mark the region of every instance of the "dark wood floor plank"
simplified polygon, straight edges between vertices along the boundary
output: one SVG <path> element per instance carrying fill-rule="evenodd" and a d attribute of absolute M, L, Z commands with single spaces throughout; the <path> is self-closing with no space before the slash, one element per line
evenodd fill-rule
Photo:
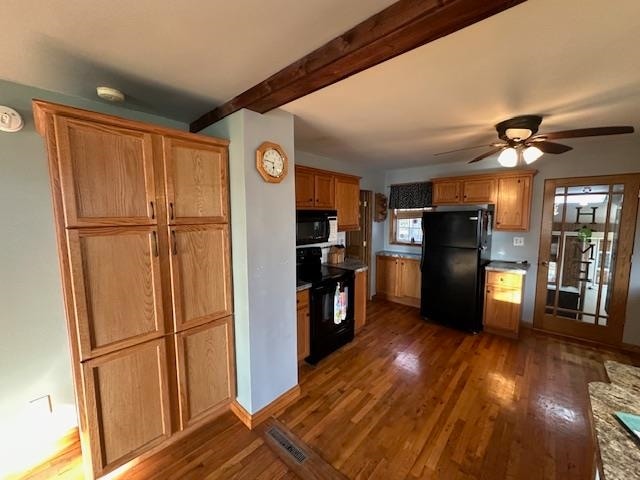
<path fill-rule="evenodd" d="M 474 336 L 422 321 L 416 309 L 377 300 L 368 306 L 368 322 L 355 341 L 314 366 L 302 366 L 300 374 L 301 398 L 279 415 L 277 419 L 348 479 L 447 479 L 582 480 L 590 476 L 594 447 L 588 424 L 587 382 L 606 379 L 602 361 L 609 359 L 630 363 L 634 360 L 625 354 L 525 331 L 521 339 L 515 340 L 484 334 Z M 215 479 L 288 480 L 299 478 L 274 454 L 257 433 L 249 431 L 230 413 L 132 468 L 119 478 L 130 480 Z M 31 471 L 25 478 L 55 478 L 61 480 L 80 480 L 78 443 L 68 445 L 62 455 Z"/>

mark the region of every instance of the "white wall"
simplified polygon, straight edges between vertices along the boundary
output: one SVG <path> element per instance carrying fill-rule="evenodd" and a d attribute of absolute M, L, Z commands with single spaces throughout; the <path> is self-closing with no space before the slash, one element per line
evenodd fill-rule
<path fill-rule="evenodd" d="M 292 114 L 278 110 L 262 115 L 243 109 L 202 132 L 230 139 L 230 181 L 236 344 L 238 387 L 238 400 L 247 411 L 254 413 L 297 384 L 297 335 L 295 289 L 295 197 L 293 167 L 295 160 Z M 255 168 L 255 151 L 264 140 L 280 144 L 288 155 L 291 173 L 280 184 L 271 184 L 264 181 Z"/>
<path fill-rule="evenodd" d="M 492 258 L 503 260 L 526 260 L 532 264 L 526 279 L 523 320 L 528 323 L 532 323 L 533 319 L 540 229 L 542 217 L 544 179 L 640 172 L 640 146 L 634 135 L 613 137 L 575 140 L 570 143 L 575 149 L 562 155 L 545 155 L 533 165 L 540 172 L 534 177 L 531 219 L 531 229 L 527 232 L 493 232 Z M 474 173 L 486 169 L 495 169 L 499 166 L 494 158 L 471 165 L 464 163 L 443 164 L 407 169 L 389 170 L 386 175 L 385 187 L 395 183 L 426 180 L 440 176 Z M 624 337 L 624 342 L 640 345 L 640 232 L 636 237 Z M 414 247 L 402 247 L 388 244 L 388 220 L 385 226 L 385 248 L 401 251 L 420 251 Z M 525 247 L 513 247 L 513 236 L 525 237 Z"/>
<path fill-rule="evenodd" d="M 354 163 L 338 159 L 326 157 L 298 150 L 296 153 L 296 163 L 301 165 L 359 176 L 361 177 L 360 186 L 361 190 L 370 190 L 375 193 L 383 193 L 385 182 L 385 172 L 375 169 L 370 169 Z M 375 294 L 375 271 L 376 265 L 375 258 L 375 254 L 384 247 L 385 222 L 372 222 L 371 254 L 370 271 L 369 278 L 371 295 Z"/>
<path fill-rule="evenodd" d="M 0 80 L 0 104 L 16 108 L 25 120 L 25 128 L 17 133 L 0 133 L 0 223 L 2 230 L 0 237 L 0 333 L 0 431 L 0 477 L 5 469 L 20 465 L 24 454 L 36 455 L 45 444 L 76 424 L 72 377 L 56 244 L 46 156 L 43 139 L 35 132 L 31 108 L 32 97 L 186 130 L 186 125 L 172 120 L 80 98 L 66 96 Z M 29 407 L 29 401 L 46 394 L 51 395 L 54 415 L 41 418 Z"/>

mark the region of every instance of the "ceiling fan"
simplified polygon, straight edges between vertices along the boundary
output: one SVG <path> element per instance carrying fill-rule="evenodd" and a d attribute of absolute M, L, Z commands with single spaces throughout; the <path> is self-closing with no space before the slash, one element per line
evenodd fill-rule
<path fill-rule="evenodd" d="M 503 167 L 514 167 L 520 163 L 531 164 L 546 153 L 553 154 L 560 154 L 570 151 L 573 147 L 549 141 L 551 140 L 634 133 L 634 126 L 615 126 L 586 128 L 538 134 L 538 129 L 542 121 L 542 117 L 538 115 L 522 115 L 503 121 L 495 125 L 500 141 L 485 145 L 464 148 L 435 154 L 441 155 L 488 146 L 490 150 L 472 159 L 469 163 L 475 163 L 499 152 L 498 161 Z"/>

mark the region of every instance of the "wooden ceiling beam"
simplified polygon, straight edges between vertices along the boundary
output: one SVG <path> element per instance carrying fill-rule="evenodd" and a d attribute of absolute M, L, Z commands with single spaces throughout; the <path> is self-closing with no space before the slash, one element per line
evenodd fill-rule
<path fill-rule="evenodd" d="M 244 107 L 262 114 L 406 52 L 471 25 L 523 2 L 527 0 L 400 0 L 261 82 L 192 122 L 189 130 L 197 132 Z"/>

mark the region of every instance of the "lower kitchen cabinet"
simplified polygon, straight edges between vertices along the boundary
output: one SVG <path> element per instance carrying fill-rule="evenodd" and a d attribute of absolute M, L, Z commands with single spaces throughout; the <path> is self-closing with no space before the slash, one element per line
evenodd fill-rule
<path fill-rule="evenodd" d="M 367 286 L 368 271 L 364 271 L 357 271 L 355 274 L 355 292 L 354 299 L 355 297 L 354 313 L 355 333 L 357 334 L 366 323 Z"/>
<path fill-rule="evenodd" d="M 309 297 L 309 290 L 297 291 L 297 335 L 298 353 L 297 357 L 299 362 L 303 361 L 310 353 L 310 328 Z"/>
<path fill-rule="evenodd" d="M 233 356 L 231 350 L 233 343 L 231 328 L 232 317 L 227 317 L 174 335 L 177 367 L 180 422 L 181 429 L 185 429 L 201 419 L 216 413 L 217 410 L 225 407 L 234 395 L 233 376 L 233 370 L 230 360 Z"/>
<path fill-rule="evenodd" d="M 399 303 L 416 307 L 420 307 L 421 287 L 421 277 L 420 260 L 411 258 L 401 257 L 394 257 L 383 255 L 377 255 L 376 284 L 376 295 L 393 302 Z"/>
<path fill-rule="evenodd" d="M 86 416 L 90 427 L 89 441 L 93 472 L 96 477 L 104 474 L 167 439 L 171 434 L 170 408 L 168 380 L 166 338 L 160 338 L 93 359 L 83 363 L 82 371 L 84 379 Z"/>
<path fill-rule="evenodd" d="M 486 271 L 483 326 L 485 331 L 516 338 L 518 336 L 521 314 L 524 283 L 524 276 L 520 274 L 492 271 Z"/>

